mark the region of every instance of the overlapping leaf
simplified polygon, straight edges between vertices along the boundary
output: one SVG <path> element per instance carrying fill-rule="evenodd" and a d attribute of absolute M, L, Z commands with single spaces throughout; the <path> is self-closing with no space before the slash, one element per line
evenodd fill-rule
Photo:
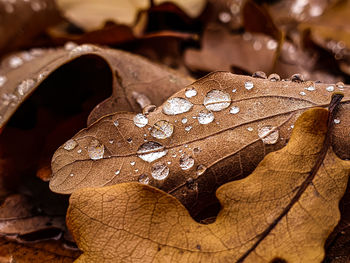
<path fill-rule="evenodd" d="M 72 139 L 58 149 L 52 159 L 53 177 L 50 182 L 50 187 L 54 192 L 69 193 L 84 187 L 98 187 L 133 181 L 138 181 L 155 186 L 175 196 L 188 208 L 193 215 L 214 201 L 214 193 L 217 187 L 229 181 L 246 176 L 252 171 L 267 153 L 282 148 L 289 139 L 296 118 L 305 110 L 317 106 L 327 107 L 332 91 L 343 91 L 345 96 L 337 116 L 333 144 L 336 153 L 342 158 L 350 158 L 349 121 L 349 87 L 341 85 L 330 85 L 308 82 L 298 83 L 290 81 L 277 81 L 234 75 L 230 73 L 218 72 L 204 77 L 171 97 L 160 107 L 147 115 L 139 115 L 128 113 L 118 113 L 104 117 L 93 125 L 75 135 Z"/>
<path fill-rule="evenodd" d="M 70 205 L 67 216 L 67 222 L 72 233 L 83 253 L 76 262 L 247 262 L 321 262 L 324 256 L 324 244 L 327 237 L 336 225 L 340 217 L 338 206 L 339 201 L 345 191 L 350 170 L 350 162 L 339 159 L 327 145 L 327 110 L 318 108 L 307 111 L 297 120 L 292 136 L 287 146 L 276 152 L 268 154 L 251 175 L 244 179 L 226 184 L 217 190 L 217 195 L 223 207 L 214 223 L 203 226 L 193 220 L 186 209 L 173 197 L 155 188 L 135 183 L 126 183 L 108 187 L 82 189 L 73 193 L 70 199 Z"/>

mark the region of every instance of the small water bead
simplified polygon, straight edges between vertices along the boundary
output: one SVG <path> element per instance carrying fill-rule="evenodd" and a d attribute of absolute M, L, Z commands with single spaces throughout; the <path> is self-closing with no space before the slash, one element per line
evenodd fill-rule
<path fill-rule="evenodd" d="M 333 92 L 334 90 L 334 86 L 329 86 L 325 88 L 327 89 L 326 90 L 329 92 Z"/>
<path fill-rule="evenodd" d="M 303 82 L 304 80 L 304 79 L 303 75 L 299 74 L 295 74 L 291 76 L 291 81 L 294 82 Z"/>
<path fill-rule="evenodd" d="M 72 173 L 70 173 L 69 176 L 72 177 L 75 175 Z"/>
<path fill-rule="evenodd" d="M 240 112 L 240 108 L 237 106 L 232 106 L 230 110 L 230 114 L 236 114 Z"/>
<path fill-rule="evenodd" d="M 200 147 L 195 147 L 193 150 L 193 151 L 195 154 L 199 154 L 201 151 Z"/>
<path fill-rule="evenodd" d="M 200 166 L 197 166 L 196 173 L 197 176 L 201 176 L 200 175 L 204 174 L 204 173 L 206 170 L 207 169 L 206 166 L 202 165 L 198 165 Z"/>
<path fill-rule="evenodd" d="M 113 138 L 112 140 L 111 138 L 109 141 L 110 144 L 113 144 L 114 142 Z"/>
<path fill-rule="evenodd" d="M 340 89 L 340 90 L 344 90 L 344 86 L 345 86 L 343 82 L 338 82 L 337 84 L 336 82 L 336 87 Z"/>
<path fill-rule="evenodd" d="M 92 52 L 97 50 L 96 47 L 93 46 L 88 44 L 82 44 L 84 45 L 80 45 L 72 49 L 69 53 L 69 57 L 71 58 L 85 53 Z"/>
<path fill-rule="evenodd" d="M 263 127 L 258 129 L 258 135 L 262 140 L 264 144 L 273 144 L 277 143 L 279 136 L 279 132 L 275 127 L 271 126 L 265 126 Z"/>
<path fill-rule="evenodd" d="M 189 132 L 192 128 L 192 126 L 186 126 L 185 129 L 185 131 Z"/>
<path fill-rule="evenodd" d="M 115 171 L 115 175 L 116 175 L 120 174 L 120 170 L 119 169 Z"/>
<path fill-rule="evenodd" d="M 238 89 L 233 89 L 232 91 L 234 94 L 237 90 Z"/>
<path fill-rule="evenodd" d="M 16 56 L 12 56 L 9 60 L 9 66 L 12 68 L 18 68 L 20 66 L 24 63 L 22 59 L 20 57 Z"/>
<path fill-rule="evenodd" d="M 77 47 L 78 45 L 75 43 L 71 41 L 69 41 L 65 43 L 64 48 L 65 50 L 70 51 Z"/>
<path fill-rule="evenodd" d="M 114 120 L 113 123 L 115 127 L 119 126 L 119 124 L 118 120 Z"/>
<path fill-rule="evenodd" d="M 184 118 L 180 121 L 184 124 L 186 124 L 188 121 L 188 119 L 186 118 Z"/>
<path fill-rule="evenodd" d="M 98 160 L 103 158 L 104 152 L 104 145 L 97 140 L 95 139 L 93 139 L 90 143 L 88 147 L 88 151 L 89 157 L 93 160 Z"/>
<path fill-rule="evenodd" d="M 231 17 L 230 13 L 226 12 L 220 12 L 218 16 L 219 20 L 223 23 L 227 23 L 231 21 Z"/>
<path fill-rule="evenodd" d="M 39 82 L 43 80 L 49 73 L 49 71 L 44 71 L 42 72 L 38 75 L 37 80 Z"/>
<path fill-rule="evenodd" d="M 315 91 L 316 90 L 315 86 L 311 85 L 312 86 L 307 87 L 306 90 L 311 91 Z"/>
<path fill-rule="evenodd" d="M 151 136 L 158 139 L 165 139 L 171 137 L 173 133 L 174 129 L 174 125 L 164 120 L 159 120 L 161 121 L 157 121 L 153 126 L 151 132 Z"/>
<path fill-rule="evenodd" d="M 18 99 L 19 98 L 15 95 L 10 93 L 4 93 L 1 98 L 1 103 L 5 106 L 9 106 L 7 105 L 13 106 L 17 103 Z"/>
<path fill-rule="evenodd" d="M 267 42 L 266 47 L 267 45 L 267 49 L 271 50 L 275 50 L 276 49 L 278 45 L 277 41 L 276 41 L 272 39 L 271 39 Z"/>
<path fill-rule="evenodd" d="M 141 145 L 137 151 L 138 157 L 145 161 L 150 163 L 156 160 L 161 158 L 166 155 L 168 151 L 165 148 L 164 150 L 164 146 L 157 142 L 150 141 Z"/>
<path fill-rule="evenodd" d="M 254 86 L 254 84 L 250 81 L 246 82 L 245 81 L 245 85 L 244 83 L 246 89 L 249 90 L 251 90 Z"/>
<path fill-rule="evenodd" d="M 199 123 L 204 125 L 213 122 L 214 118 L 214 114 L 210 111 L 206 110 L 203 110 L 199 112 L 197 119 Z"/>
<path fill-rule="evenodd" d="M 180 159 L 179 162 L 180 162 L 180 166 L 182 170 L 187 170 L 193 167 L 193 166 L 195 162 L 193 158 L 192 157 L 187 155 L 188 154 L 183 154 Z"/>
<path fill-rule="evenodd" d="M 63 148 L 66 150 L 70 151 L 74 149 L 77 145 L 77 142 L 73 139 L 68 140 L 64 145 Z"/>
<path fill-rule="evenodd" d="M 193 105 L 192 103 L 185 99 L 184 98 L 176 97 L 177 98 L 172 98 L 166 101 L 162 109 L 163 113 L 167 115 L 176 115 L 184 113 L 189 111 L 192 109 Z"/>
<path fill-rule="evenodd" d="M 23 81 L 17 86 L 17 91 L 21 96 L 25 95 L 28 91 L 34 87 L 35 83 L 36 82 L 32 79 L 28 79 Z"/>
<path fill-rule="evenodd" d="M 132 143 L 133 139 L 132 141 L 132 138 L 128 138 L 127 141 L 128 143 Z"/>
<path fill-rule="evenodd" d="M 253 73 L 252 76 L 252 77 L 256 78 L 267 79 L 267 76 L 265 72 L 261 71 L 257 71 Z"/>
<path fill-rule="evenodd" d="M 251 131 L 255 130 L 251 127 L 248 127 L 247 130 L 251 132 Z"/>
<path fill-rule="evenodd" d="M 25 61 L 30 61 L 35 58 L 34 57 L 30 52 L 22 52 L 20 56 L 21 56 L 21 58 Z"/>
<path fill-rule="evenodd" d="M 131 161 L 130 164 L 132 166 L 133 166 L 137 163 L 135 161 Z"/>
<path fill-rule="evenodd" d="M 207 93 L 204 99 L 204 101 L 203 103 L 206 108 L 211 111 L 220 111 L 230 106 L 231 102 L 231 98 L 229 94 L 223 91 L 219 90 L 211 90 L 211 91 Z"/>
<path fill-rule="evenodd" d="M 282 80 L 281 79 L 279 75 L 275 73 L 271 74 L 270 74 L 268 78 L 268 80 L 273 81 L 274 82 Z"/>
<path fill-rule="evenodd" d="M 305 96 L 307 94 L 303 91 L 302 90 L 299 94 L 303 96 Z"/>
<path fill-rule="evenodd" d="M 145 174 L 141 174 L 138 179 L 138 183 L 139 182 L 143 184 L 147 184 L 145 185 L 149 184 L 150 178 Z"/>
<path fill-rule="evenodd" d="M 148 118 L 144 115 L 140 113 L 134 116 L 133 121 L 136 126 L 141 128 L 142 127 L 146 126 L 148 123 Z"/>
<path fill-rule="evenodd" d="M 338 119 L 334 119 L 334 123 L 337 124 L 339 124 L 341 121 Z"/>
<path fill-rule="evenodd" d="M 164 180 L 169 175 L 169 171 L 170 171 L 168 166 L 163 163 L 158 163 L 154 165 L 153 165 L 151 173 L 152 177 L 157 180 Z"/>
<path fill-rule="evenodd" d="M 188 88 L 187 90 L 186 88 L 185 95 L 187 98 L 191 98 L 197 95 L 197 91 L 193 88 Z"/>
<path fill-rule="evenodd" d="M 83 151 L 80 149 L 76 151 L 78 152 L 77 153 L 79 154 Z"/>
<path fill-rule="evenodd" d="M 0 75 L 0 87 L 2 87 L 7 81 L 7 77 L 2 75 Z"/>

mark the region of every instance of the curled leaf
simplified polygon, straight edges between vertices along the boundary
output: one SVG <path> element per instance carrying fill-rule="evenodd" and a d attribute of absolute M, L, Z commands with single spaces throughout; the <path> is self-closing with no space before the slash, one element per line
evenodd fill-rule
<path fill-rule="evenodd" d="M 289 262 L 320 262 L 324 257 L 324 244 L 327 237 L 336 225 L 340 217 L 338 207 L 339 201 L 345 191 L 350 170 L 350 162 L 339 159 L 327 146 L 326 140 L 328 110 L 318 108 L 307 111 L 297 120 L 292 136 L 287 146 L 278 151 L 268 154 L 251 175 L 244 179 L 223 185 L 217 192 L 217 196 L 223 206 L 214 224 L 202 225 L 193 220 L 186 209 L 173 197 L 155 188 L 140 184 L 128 183 L 107 187 L 82 189 L 73 193 L 70 199 L 70 205 L 67 216 L 67 223 L 78 245 L 84 252 L 76 262 L 113 262 L 117 261 L 130 262 L 270 262 L 278 261 Z"/>

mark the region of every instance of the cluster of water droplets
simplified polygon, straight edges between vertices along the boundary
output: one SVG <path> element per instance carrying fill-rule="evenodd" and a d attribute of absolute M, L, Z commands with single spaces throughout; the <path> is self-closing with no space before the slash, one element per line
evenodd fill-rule
<path fill-rule="evenodd" d="M 143 160 L 150 163 L 161 158 L 166 155 L 168 151 L 164 148 L 164 146 L 157 142 L 151 141 L 150 141 L 141 145 L 137 151 L 137 156 Z"/>

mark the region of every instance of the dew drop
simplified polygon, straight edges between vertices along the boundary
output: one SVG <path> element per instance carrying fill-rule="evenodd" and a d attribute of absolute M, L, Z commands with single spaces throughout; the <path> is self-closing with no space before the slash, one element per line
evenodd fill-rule
<path fill-rule="evenodd" d="M 268 78 L 268 80 L 273 81 L 274 82 L 282 80 L 281 79 L 279 75 L 275 73 L 271 74 L 270 74 Z"/>
<path fill-rule="evenodd" d="M 37 80 L 39 82 L 43 80 L 49 73 L 49 71 L 44 71 L 42 72 L 38 75 Z"/>
<path fill-rule="evenodd" d="M 119 124 L 118 120 L 114 120 L 113 123 L 115 127 L 119 126 Z"/>
<path fill-rule="evenodd" d="M 93 46 L 88 44 L 85 44 L 77 46 L 76 47 L 71 50 L 70 49 L 69 56 L 71 58 L 77 56 L 84 53 L 92 52 L 97 50 L 96 47 Z"/>
<path fill-rule="evenodd" d="M 312 86 L 307 87 L 306 90 L 311 91 L 315 91 L 316 90 L 315 86 L 311 85 Z"/>
<path fill-rule="evenodd" d="M 201 175 L 205 172 L 207 168 L 205 168 L 207 167 L 203 165 L 199 165 L 198 167 L 197 165 L 196 174 L 196 175 L 200 176 Z"/>
<path fill-rule="evenodd" d="M 70 173 L 69 176 L 72 177 L 75 175 L 72 173 Z"/>
<path fill-rule="evenodd" d="M 326 90 L 329 92 L 333 92 L 334 90 L 334 86 L 329 86 L 325 88 L 327 89 Z"/>
<path fill-rule="evenodd" d="M 189 132 L 192 128 L 192 126 L 186 126 L 185 129 L 185 131 Z"/>
<path fill-rule="evenodd" d="M 254 86 L 254 84 L 250 81 L 246 82 L 245 81 L 245 85 L 244 83 L 246 89 L 249 90 L 251 90 Z"/>
<path fill-rule="evenodd" d="M 334 119 L 334 123 L 337 124 L 341 123 L 340 122 L 340 120 L 338 119 Z"/>
<path fill-rule="evenodd" d="M 163 163 L 158 163 L 154 165 L 153 165 L 151 173 L 152 177 L 157 180 L 163 180 L 169 175 L 169 171 L 170 171 L 168 166 L 167 166 Z"/>
<path fill-rule="evenodd" d="M 172 98 L 166 101 L 162 109 L 163 113 L 167 115 L 176 115 L 181 114 L 187 112 L 191 110 L 193 106 L 193 104 L 187 100 L 183 98 L 175 97 L 177 98 Z"/>
<path fill-rule="evenodd" d="M 214 114 L 210 111 L 206 110 L 203 110 L 199 112 L 197 119 L 200 124 L 208 124 L 212 122 L 213 122 L 214 118 Z"/>
<path fill-rule="evenodd" d="M 103 158 L 104 152 L 104 145 L 97 140 L 95 139 L 91 141 L 88 147 L 88 151 L 89 157 L 93 160 L 98 160 Z"/>
<path fill-rule="evenodd" d="M 64 49 L 68 51 L 72 50 L 78 46 L 77 44 L 71 41 L 69 41 L 65 43 L 64 48 Z"/>
<path fill-rule="evenodd" d="M 247 130 L 251 132 L 251 131 L 255 130 L 251 127 L 248 127 Z"/>
<path fill-rule="evenodd" d="M 197 95 L 197 91 L 193 88 L 187 88 L 185 92 L 185 96 L 188 98 L 191 98 Z"/>
<path fill-rule="evenodd" d="M 1 100 L 2 104 L 6 106 L 9 105 L 16 105 L 14 104 L 18 101 L 18 97 L 16 95 L 9 93 L 4 93 L 1 98 Z"/>
<path fill-rule="evenodd" d="M 340 89 L 341 90 L 345 89 L 344 88 L 344 83 L 342 82 L 338 82 L 337 84 L 336 82 L 336 87 Z M 1 87 L 1 83 L 0 85 Z"/>
<path fill-rule="evenodd" d="M 220 111 L 228 107 L 231 103 L 231 98 L 229 94 L 223 91 L 219 90 L 211 90 L 211 91 L 207 93 L 204 99 L 204 101 L 203 103 L 206 108 L 211 111 Z"/>
<path fill-rule="evenodd" d="M 180 166 L 182 170 L 187 170 L 193 167 L 195 161 L 194 160 L 192 157 L 185 154 L 183 154 L 180 159 L 179 162 L 180 162 Z"/>
<path fill-rule="evenodd" d="M 240 112 L 240 108 L 237 106 L 232 106 L 230 110 L 230 114 L 236 114 Z"/>
<path fill-rule="evenodd" d="M 130 164 L 132 166 L 133 166 L 137 163 L 135 161 L 131 161 Z"/>
<path fill-rule="evenodd" d="M 268 41 L 266 45 L 268 47 L 266 48 L 270 50 L 274 50 L 276 49 L 278 45 L 277 41 L 276 41 L 272 39 Z"/>
<path fill-rule="evenodd" d="M 291 76 L 291 81 L 294 82 L 303 82 L 304 80 L 304 79 L 303 75 L 299 74 L 295 74 Z"/>
<path fill-rule="evenodd" d="M 184 118 L 180 121 L 184 124 L 186 124 L 188 121 L 188 119 L 186 118 Z"/>
<path fill-rule="evenodd" d="M 307 94 L 303 91 L 302 90 L 299 94 L 303 96 L 305 96 Z"/>
<path fill-rule="evenodd" d="M 138 157 L 147 162 L 152 162 L 158 159 L 159 159 L 167 154 L 167 150 L 159 143 L 157 142 L 150 141 L 141 145 L 137 151 Z"/>
<path fill-rule="evenodd" d="M 76 151 L 78 152 L 77 153 L 79 154 L 83 151 L 80 149 Z"/>
<path fill-rule="evenodd" d="M 20 57 L 16 56 L 12 56 L 9 60 L 9 66 L 12 68 L 18 68 L 20 66 L 24 63 L 22 59 Z"/>
<path fill-rule="evenodd" d="M 109 141 L 110 144 L 113 144 L 114 142 L 113 138 L 112 140 L 111 138 Z"/>
<path fill-rule="evenodd" d="M 232 89 L 232 91 L 234 94 L 237 90 L 238 89 Z"/>
<path fill-rule="evenodd" d="M 258 135 L 262 140 L 264 144 L 275 144 L 278 140 L 279 136 L 279 132 L 275 127 L 271 126 L 265 126 L 263 127 L 258 129 Z"/>
<path fill-rule="evenodd" d="M 231 21 L 231 17 L 230 13 L 226 12 L 220 12 L 218 16 L 220 21 L 223 23 L 227 23 Z"/>
<path fill-rule="evenodd" d="M 151 132 L 151 136 L 158 139 L 165 139 L 171 137 L 173 133 L 174 129 L 174 125 L 164 120 L 159 120 L 161 121 L 157 121 L 153 126 Z"/>
<path fill-rule="evenodd" d="M 22 96 L 26 94 L 30 89 L 34 87 L 35 83 L 36 82 L 32 79 L 28 79 L 23 81 L 17 86 L 17 92 Z"/>
<path fill-rule="evenodd" d="M 74 149 L 77 145 L 77 142 L 73 139 L 68 140 L 64 145 L 63 148 L 68 151 L 70 151 Z"/>
<path fill-rule="evenodd" d="M 2 87 L 7 81 L 7 77 L 2 75 L 0 75 L 0 87 Z"/>
<path fill-rule="evenodd" d="M 140 113 L 134 116 L 133 121 L 136 126 L 141 128 L 142 127 L 146 126 L 148 123 L 148 118 L 144 115 Z"/>
<path fill-rule="evenodd" d="M 257 71 L 253 73 L 252 76 L 252 77 L 256 78 L 267 79 L 266 73 L 262 71 Z"/>
<path fill-rule="evenodd" d="M 132 138 L 128 138 L 127 141 L 128 143 L 132 143 L 133 139 L 132 141 Z"/>
<path fill-rule="evenodd" d="M 195 154 L 199 154 L 201 151 L 200 147 L 195 147 L 193 150 L 193 151 Z"/>
<path fill-rule="evenodd" d="M 119 169 L 115 171 L 115 175 L 116 175 L 120 174 L 120 170 Z"/>
<path fill-rule="evenodd" d="M 138 183 L 139 182 L 143 184 L 149 184 L 150 179 L 149 178 L 146 174 L 141 174 L 138 179 Z"/>

